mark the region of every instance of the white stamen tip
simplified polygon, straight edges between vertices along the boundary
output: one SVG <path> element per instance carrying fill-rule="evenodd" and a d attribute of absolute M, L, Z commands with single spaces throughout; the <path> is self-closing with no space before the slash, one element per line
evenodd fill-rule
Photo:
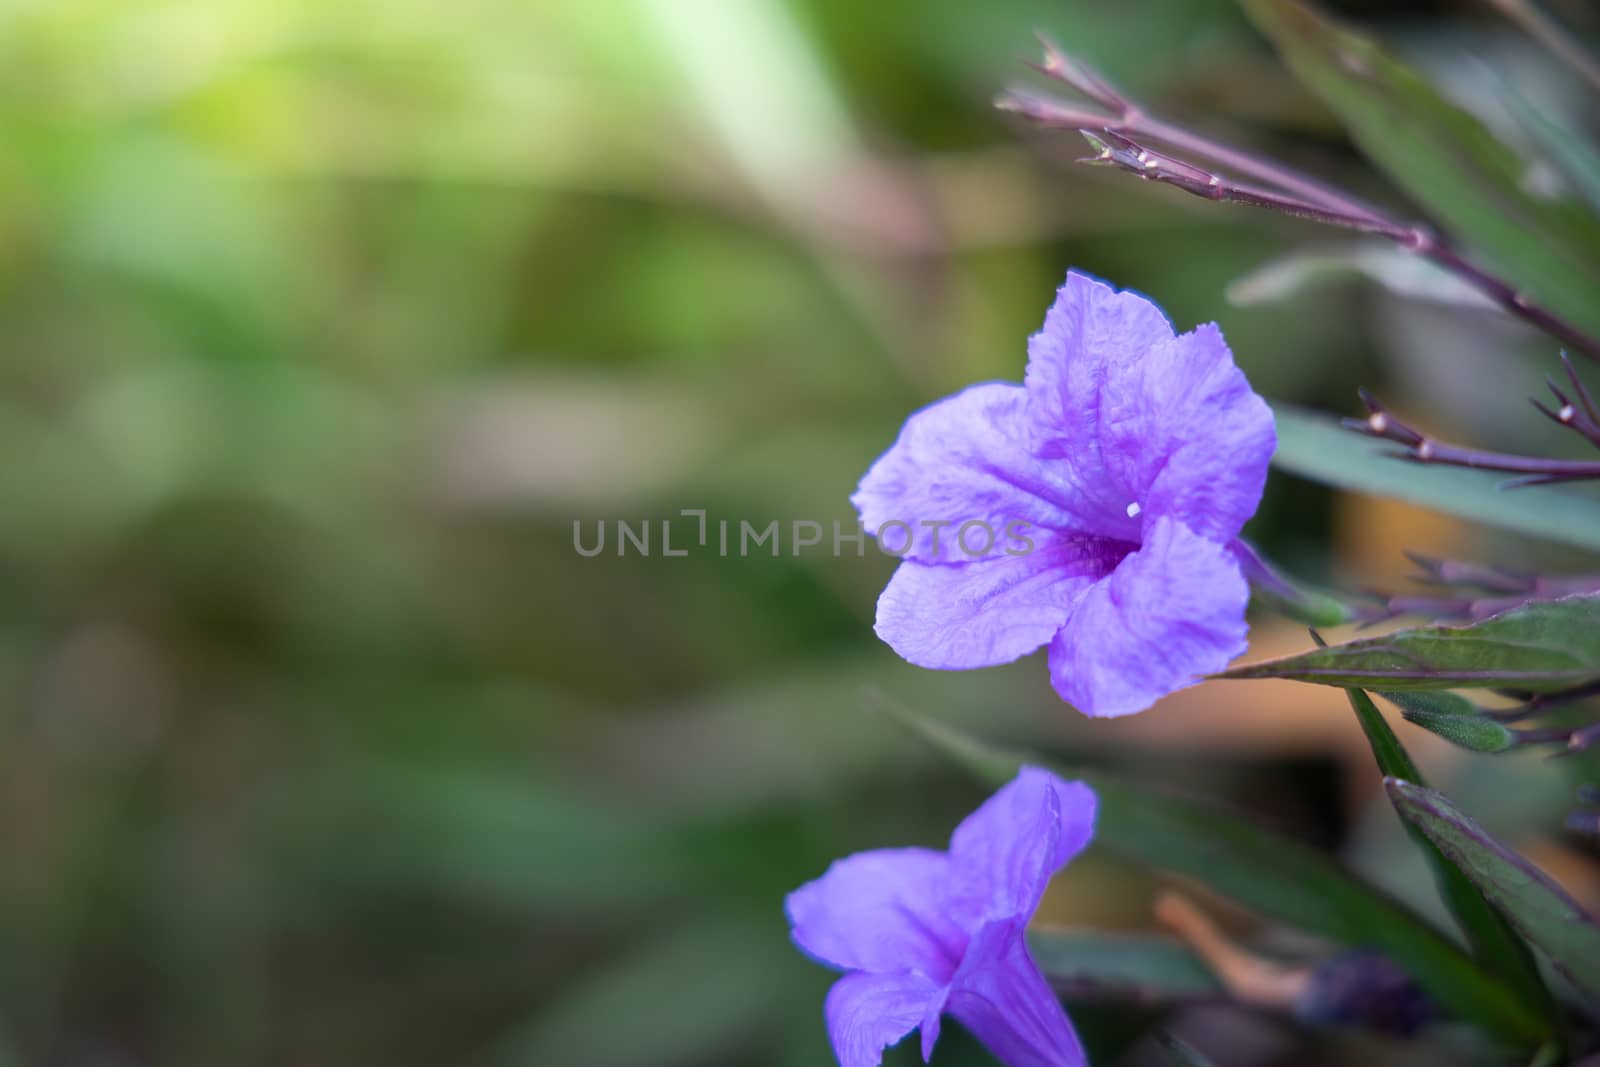
<path fill-rule="evenodd" d="M 1141 505 L 1136 502 L 1127 504 L 1126 513 L 1129 518 L 1136 518 L 1142 511 Z"/>
<path fill-rule="evenodd" d="M 1568 404 L 1563 406 L 1559 411 L 1559 418 L 1564 423 L 1572 421 L 1575 415 L 1575 410 L 1572 405 Z"/>
<path fill-rule="evenodd" d="M 1368 422 L 1372 431 L 1376 433 L 1382 433 L 1386 430 L 1388 423 L 1386 416 L 1382 411 L 1371 413 Z"/>

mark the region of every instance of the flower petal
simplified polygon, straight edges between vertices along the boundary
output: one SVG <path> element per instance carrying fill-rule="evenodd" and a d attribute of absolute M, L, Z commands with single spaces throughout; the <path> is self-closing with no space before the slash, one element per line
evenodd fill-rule
<path fill-rule="evenodd" d="M 1227 547 L 1202 537 L 1178 521 L 1163 517 L 1153 523 L 1142 548 L 1126 558 L 1112 575 L 1085 594 L 1051 646 L 1049 660 L 1052 682 L 1061 696 L 1089 716 L 1118 716 L 1143 710 L 1160 697 L 1197 681 L 1199 675 L 1219 670 L 1245 649 L 1248 629 L 1244 615 L 1249 591 L 1236 559 Z"/>
<path fill-rule="evenodd" d="M 1170 323 L 1158 306 L 1134 291 L 1119 291 L 1094 277 L 1070 270 L 1038 333 L 1029 338 L 1026 377 L 1028 436 L 1032 451 L 1046 458 L 1067 459 L 1096 532 L 1135 540 L 1139 525 L 1125 513 L 1132 499 L 1121 479 L 1113 476 L 1120 458 L 1101 456 L 1099 432 L 1103 420 L 1102 405 L 1120 394 L 1115 379 L 1126 365 L 1137 361 L 1144 353 L 1175 336 Z"/>
<path fill-rule="evenodd" d="M 1085 847 L 1093 835 L 1098 799 L 1084 783 L 1065 781 L 1047 770 L 1025 766 L 1014 780 L 999 790 L 958 826 L 951 838 L 950 912 L 961 927 L 973 931 L 989 920 L 1019 917 L 1026 921 L 1037 907 L 1049 879 Z"/>
<path fill-rule="evenodd" d="M 914 970 L 943 982 L 953 973 L 967 936 L 947 914 L 944 898 L 950 863 L 947 854 L 929 849 L 907 848 L 862 852 L 834 862 L 823 876 L 790 893 L 785 904 L 795 943 L 804 951 L 824 963 L 843 969 L 885 973 Z"/>
<path fill-rule="evenodd" d="M 856 972 L 842 977 L 831 988 L 825 1001 L 825 1018 L 835 1052 L 841 1067 L 879 1067 L 884 1049 L 898 1042 L 922 1021 L 930 1003 L 938 1000 L 941 991 L 939 986 L 925 976 L 910 972 L 879 974 Z"/>
<path fill-rule="evenodd" d="M 964 1025 L 996 1058 L 1009 1067 L 1084 1067 L 1087 1061 L 1083 1048 L 1062 1005 L 1029 955 L 1024 936 L 1025 920 L 1017 919 L 987 924 L 974 939 L 949 991 L 945 1011 Z"/>
<path fill-rule="evenodd" d="M 1200 534 L 1222 541 L 1233 538 L 1258 506 L 1275 437 L 1270 409 L 1252 390 L 1214 323 L 1175 338 L 1168 322 L 1153 302 L 1073 272 L 1047 315 L 1043 330 L 1031 339 L 1027 377 L 1029 438 L 1039 456 L 1063 458 L 1072 468 L 1071 483 L 1081 487 L 1080 500 L 1093 507 L 1101 533 L 1133 540 L 1160 515 L 1179 518 Z"/>
<path fill-rule="evenodd" d="M 868 533 L 879 534 L 884 551 L 924 562 L 960 563 L 1001 556 L 1018 546 L 1016 522 L 1037 529 L 1075 529 L 1077 488 L 1069 480 L 1070 469 L 1061 464 L 1044 465 L 1027 451 L 1026 394 L 1022 387 L 1008 382 L 976 385 L 916 412 L 907 420 L 897 442 L 866 472 L 852 500 Z M 963 533 L 964 523 L 976 524 Z"/>
<path fill-rule="evenodd" d="M 1146 527 L 1162 515 L 1177 519 L 1202 536 L 1224 542 L 1234 538 L 1259 505 L 1276 439 L 1272 413 L 1234 363 L 1231 353 L 1216 324 L 1209 324 L 1153 348 L 1130 369 L 1123 387 L 1134 396 L 1126 418 L 1114 414 L 1101 426 L 1102 452 L 1125 457 L 1125 475 L 1140 504 Z"/>
<path fill-rule="evenodd" d="M 901 657 L 916 665 L 936 669 L 966 669 L 1008 663 L 1048 643 L 1066 621 L 1076 598 L 1096 581 L 1112 571 L 1134 545 L 1091 537 L 1037 534 L 1046 539 L 1026 555 L 1008 556 L 962 564 L 928 564 L 909 560 L 900 564 L 878 600 L 875 630 Z"/>

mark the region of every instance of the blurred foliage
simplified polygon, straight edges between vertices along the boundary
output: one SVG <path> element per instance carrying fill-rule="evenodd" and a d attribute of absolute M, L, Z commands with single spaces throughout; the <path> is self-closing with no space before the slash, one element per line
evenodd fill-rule
<path fill-rule="evenodd" d="M 1541 343 L 1490 320 L 1445 319 L 1365 289 L 1322 290 L 1256 308 L 1225 305 L 1227 283 L 1303 241 L 1309 229 L 1062 168 L 1077 146 L 1031 138 L 987 106 L 1042 27 L 1174 115 L 1212 125 L 1241 118 L 1280 152 L 1358 184 L 1374 181 L 1234 11 L 1206 0 L 1050 3 L 600 0 L 591 3 L 21 0 L 0 7 L 0 598 L 0 1061 L 21 1064 L 553 1064 L 610 1067 L 828 1062 L 819 1006 L 829 977 L 787 945 L 781 894 L 855 847 L 941 839 L 976 794 L 861 708 L 867 685 L 968 722 L 1125 762 L 1159 735 L 1080 724 L 1033 669 L 928 677 L 876 645 L 868 621 L 892 561 L 869 555 L 578 557 L 571 524 L 667 518 L 695 506 L 732 520 L 849 519 L 847 492 L 911 409 L 971 380 L 1019 376 L 1026 341 L 1069 263 L 1156 295 L 1180 325 L 1217 318 L 1257 387 L 1278 398 L 1342 407 L 1357 382 L 1452 383 L 1440 396 L 1464 421 L 1536 376 Z M 1226 741 L 1234 758 L 1170 767 L 1308 834 L 1343 834 L 1336 753 L 1316 752 L 1321 779 L 1257 717 Z M 1317 578 L 1341 575 L 1340 499 L 1279 476 L 1252 534 Z M 1083 925 L 1143 927 L 1143 877 L 1103 857 L 1078 866 L 1060 907 Z M 1513 827 L 1536 832 L 1558 825 L 1565 784 L 1537 765 Z M 1099 1063 L 1141 1040 L 1121 1008 L 1076 1013 Z M 1238 690 L 1206 689 L 1183 720 L 1233 722 Z M 1282 1047 L 1283 1025 L 1254 1019 L 1242 1048 Z M 939 1063 L 984 1062 L 954 1034 Z M 1351 838 L 1370 860 L 1399 832 Z M 1331 1063 L 1355 1054 L 1336 1036 L 1318 1054 Z M 1446 374 L 1416 351 L 1449 352 Z"/>

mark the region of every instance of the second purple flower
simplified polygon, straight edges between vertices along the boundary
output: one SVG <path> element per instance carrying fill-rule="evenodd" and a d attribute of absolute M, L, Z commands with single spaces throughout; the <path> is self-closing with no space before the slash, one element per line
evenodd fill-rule
<path fill-rule="evenodd" d="M 1030 344 L 1025 382 L 976 385 L 910 416 L 896 444 L 868 470 L 852 500 L 870 531 L 896 525 L 907 530 L 903 561 L 878 600 L 876 632 L 906 660 L 931 669 L 967 669 L 1007 663 L 1048 644 L 1051 682 L 1062 697 L 1090 716 L 1127 715 L 1221 667 L 1245 649 L 1248 587 L 1230 546 L 1258 506 L 1275 440 L 1272 413 L 1245 378 L 1214 323 L 1179 336 L 1155 303 L 1073 270 Z M 949 544 L 963 523 L 1012 534 L 1001 537 Z"/>

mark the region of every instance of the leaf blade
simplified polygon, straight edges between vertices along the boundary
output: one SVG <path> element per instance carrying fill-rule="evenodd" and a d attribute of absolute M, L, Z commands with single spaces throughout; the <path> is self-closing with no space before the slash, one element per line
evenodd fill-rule
<path fill-rule="evenodd" d="M 1340 490 L 1398 499 L 1487 525 L 1600 553 L 1600 499 L 1548 486 L 1503 490 L 1499 488 L 1506 476 L 1459 468 L 1423 467 L 1386 455 L 1383 446 L 1341 428 L 1336 421 L 1289 405 L 1274 404 L 1279 444 L 1271 462 L 1279 469 Z"/>
<path fill-rule="evenodd" d="M 1526 945 L 1465 874 L 1409 819 L 1406 811 L 1396 806 L 1397 814 L 1428 862 L 1441 897 L 1483 966 L 1514 984 L 1530 1008 L 1546 1016 L 1554 1027 L 1559 1021 L 1558 1010 L 1540 976 Z M 1377 766 L 1386 779 L 1399 779 L 1425 785 L 1419 770 L 1379 709 L 1364 691 L 1352 688 L 1346 694 L 1373 751 Z"/>
<path fill-rule="evenodd" d="M 1529 942 L 1539 948 L 1578 989 L 1600 1002 L 1600 926 L 1553 879 L 1486 832 L 1439 793 L 1409 782 L 1391 779 L 1384 783 L 1397 807 L 1478 886 L 1484 895 Z"/>
<path fill-rule="evenodd" d="M 1235 667 L 1216 676 L 1232 679 L 1282 678 L 1317 684 L 1383 690 L 1478 688 L 1515 688 L 1533 692 L 1554 692 L 1600 679 L 1600 595 L 1578 595 L 1555 600 L 1531 602 L 1466 626 L 1430 625 L 1310 650 L 1301 654 Z"/>
<path fill-rule="evenodd" d="M 1188 948 L 1176 940 L 1158 936 L 1048 927 L 1030 929 L 1027 936 L 1031 957 L 1059 991 L 1111 995 L 1132 995 L 1141 1000 L 1187 999 L 1219 994 L 1223 990 L 1216 978 Z"/>

